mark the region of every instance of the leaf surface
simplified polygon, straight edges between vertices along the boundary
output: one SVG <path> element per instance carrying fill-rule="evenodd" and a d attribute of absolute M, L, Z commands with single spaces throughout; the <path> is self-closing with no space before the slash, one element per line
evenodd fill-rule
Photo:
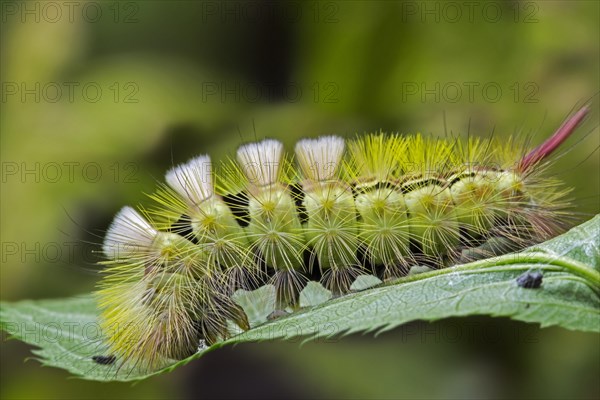
<path fill-rule="evenodd" d="M 84 379 L 129 381 L 142 379 L 177 368 L 223 345 L 245 342 L 302 337 L 308 339 L 360 332 L 381 332 L 415 320 L 431 321 L 449 317 L 476 315 L 502 316 L 547 327 L 558 326 L 572 330 L 600 332 L 600 214 L 591 220 L 554 239 L 521 252 L 453 267 L 411 275 L 389 284 L 357 292 L 330 300 L 325 290 L 311 285 L 301 296 L 302 304 L 310 306 L 274 320 L 267 320 L 274 308 L 273 287 L 264 287 L 252 292 L 237 292 L 235 298 L 247 311 L 253 328 L 216 345 L 200 348 L 197 353 L 160 371 L 150 373 L 120 365 L 118 361 L 111 365 L 102 365 L 93 361 L 92 356 L 108 356 L 98 325 L 96 305 L 92 297 L 87 296 L 58 300 L 23 301 L 14 303 L 2 303 L 0 311 L 1 328 L 14 337 L 37 347 L 33 352 L 43 364 L 65 369 Z M 543 274 L 540 288 L 524 288 L 517 283 L 517 277 L 535 272 Z"/>

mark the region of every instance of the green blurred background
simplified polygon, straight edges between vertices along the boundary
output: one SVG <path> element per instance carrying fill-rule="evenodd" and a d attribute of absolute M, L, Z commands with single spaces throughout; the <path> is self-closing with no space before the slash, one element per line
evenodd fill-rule
<path fill-rule="evenodd" d="M 2 1 L 1 52 L 2 95 L 0 124 L 2 169 L 1 210 L 1 300 L 60 297 L 89 292 L 98 280 L 98 244 L 114 213 L 125 204 L 149 203 L 144 193 L 151 192 L 168 167 L 206 151 L 216 160 L 231 154 L 241 142 L 269 136 L 283 140 L 289 149 L 298 138 L 333 133 L 348 136 L 367 131 L 425 132 L 443 136 L 444 131 L 485 136 L 531 133 L 535 144 L 551 133 L 574 107 L 592 98 L 592 115 L 565 148 L 570 151 L 556 163 L 552 171 L 575 188 L 573 195 L 582 220 L 599 212 L 598 100 L 600 59 L 599 40 L 599 1 L 392 2 L 388 1 L 298 2 L 103 1 L 93 2 Z M 1 343 L 1 398 L 268 398 L 272 397 L 397 398 L 543 397 L 566 398 L 600 398 L 600 343 L 598 335 L 571 332 L 556 328 L 545 329 L 504 319 L 477 317 L 428 323 L 414 323 L 374 338 L 371 334 L 315 343 L 261 343 L 222 349 L 168 375 L 137 384 L 104 384 L 68 379 L 66 372 L 42 367 L 35 361 L 23 362 L 31 349 L 15 341 Z"/>

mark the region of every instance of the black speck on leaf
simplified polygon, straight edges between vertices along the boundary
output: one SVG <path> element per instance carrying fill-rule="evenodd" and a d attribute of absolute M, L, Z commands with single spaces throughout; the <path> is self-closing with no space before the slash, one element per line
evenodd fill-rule
<path fill-rule="evenodd" d="M 518 286 L 523 288 L 532 289 L 536 289 L 540 287 L 542 283 L 543 276 L 541 272 L 532 272 L 528 271 L 520 275 L 516 280 Z"/>
<path fill-rule="evenodd" d="M 99 364 L 104 365 L 109 365 L 113 364 L 116 360 L 116 358 L 114 355 L 104 356 L 100 355 L 92 356 L 92 360 Z"/>

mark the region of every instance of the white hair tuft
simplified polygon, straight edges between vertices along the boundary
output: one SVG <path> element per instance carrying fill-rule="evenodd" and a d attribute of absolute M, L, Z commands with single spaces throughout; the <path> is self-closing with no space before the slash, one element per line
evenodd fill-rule
<path fill-rule="evenodd" d="M 322 181 L 334 178 L 339 168 L 345 149 L 345 142 L 343 138 L 336 136 L 326 136 L 315 139 L 304 139 L 297 142 L 295 149 L 295 153 L 302 172 L 306 178 L 316 181 Z"/>
<path fill-rule="evenodd" d="M 126 206 L 121 209 L 112 222 L 106 234 L 103 245 L 103 251 L 106 257 L 112 260 L 117 260 L 143 254 L 149 249 L 158 233 L 138 212 L 131 207 Z"/>
<path fill-rule="evenodd" d="M 257 186 L 265 186 L 277 182 L 283 154 L 283 144 L 277 140 L 267 139 L 260 142 L 247 144 L 240 147 L 237 152 L 237 159 L 244 173 L 251 183 Z"/>
<path fill-rule="evenodd" d="M 175 167 L 168 171 L 165 177 L 167 184 L 181 196 L 191 205 L 196 205 L 213 196 L 214 191 L 213 186 L 211 161 L 209 155 L 201 155 L 190 160 L 186 163 Z"/>

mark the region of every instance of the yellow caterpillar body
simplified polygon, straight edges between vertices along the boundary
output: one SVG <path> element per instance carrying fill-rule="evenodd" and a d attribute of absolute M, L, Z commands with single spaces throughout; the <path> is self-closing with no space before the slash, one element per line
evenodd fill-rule
<path fill-rule="evenodd" d="M 367 134 L 348 141 L 334 135 L 298 141 L 293 156 L 286 154 L 281 143 L 271 138 L 239 147 L 236 159 L 213 165 L 208 155 L 199 156 L 166 172 L 166 183 L 152 196 L 156 206 L 139 212 L 127 206 L 118 213 L 106 235 L 102 251 L 108 259 L 104 276 L 97 294 L 104 329 L 112 352 L 120 359 L 151 370 L 194 353 L 203 340 L 211 344 L 229 336 L 228 320 L 247 330 L 249 326 L 245 313 L 230 297 L 239 288 L 249 289 L 268 282 L 275 285 L 279 308 L 296 307 L 299 292 L 309 280 L 318 280 L 336 295 L 346 294 L 357 276 L 372 274 L 385 280 L 407 274 L 413 265 L 425 264 L 439 269 L 466 260 L 517 250 L 552 237 L 564 229 L 568 189 L 546 173 L 547 157 L 575 128 L 587 113 L 586 107 L 573 116 L 545 143 L 531 151 L 524 151 L 525 142 L 513 139 L 503 142 L 492 139 L 438 139 L 421 135 Z"/>

